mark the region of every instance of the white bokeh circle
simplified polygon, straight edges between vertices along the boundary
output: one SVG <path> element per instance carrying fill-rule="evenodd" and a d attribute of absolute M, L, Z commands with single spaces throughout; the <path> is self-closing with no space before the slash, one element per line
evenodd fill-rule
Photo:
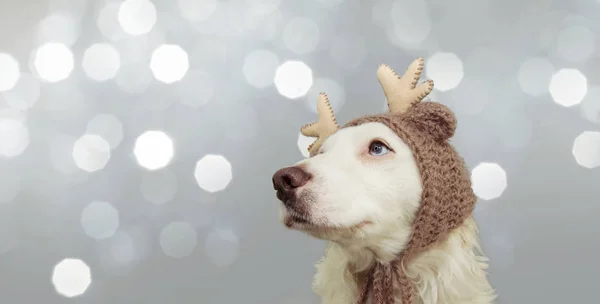
<path fill-rule="evenodd" d="M 558 104 L 565 107 L 572 107 L 582 102 L 587 93 L 587 77 L 582 72 L 577 69 L 564 68 L 553 74 L 549 86 L 549 90 L 553 100 Z"/>
<path fill-rule="evenodd" d="M 174 148 L 172 139 L 165 133 L 161 131 L 151 130 L 143 133 L 137 138 L 134 147 L 134 154 L 139 165 L 149 170 L 156 170 L 167 166 L 171 161 L 174 155 Z"/>
<path fill-rule="evenodd" d="M 575 138 L 572 149 L 572 153 L 577 163 L 581 166 L 590 169 L 600 167 L 600 132 L 596 131 L 584 131 Z"/>
<path fill-rule="evenodd" d="M 89 266 L 85 262 L 80 259 L 70 258 L 66 258 L 55 265 L 53 269 L 51 281 L 56 292 L 63 297 L 72 298 L 84 294 L 89 287 L 92 281 L 91 271 Z"/>
<path fill-rule="evenodd" d="M 506 173 L 502 167 L 495 163 L 488 163 L 484 162 L 476 166 L 471 172 L 472 186 L 474 193 L 480 198 L 484 200 L 490 200 L 495 199 L 501 196 L 507 187 L 507 177 Z"/>
<path fill-rule="evenodd" d="M 301 61 L 286 61 L 277 68 L 275 73 L 274 82 L 279 94 L 290 99 L 296 99 L 305 96 L 313 85 L 313 73 L 311 68 Z"/>
<path fill-rule="evenodd" d="M 40 46 L 34 53 L 33 65 L 38 76 L 42 79 L 48 82 L 58 82 L 64 80 L 69 77 L 74 67 L 74 56 L 71 50 L 65 44 L 50 42 Z"/>
<path fill-rule="evenodd" d="M 111 158 L 111 151 L 109 143 L 105 139 L 98 135 L 92 134 L 86 134 L 76 140 L 73 146 L 72 155 L 75 164 L 81 169 L 88 172 L 94 172 L 103 169 Z"/>
<path fill-rule="evenodd" d="M 15 157 L 21 155 L 28 146 L 30 141 L 29 131 L 24 122 L 15 118 L 0 118 L 0 138 L 2 139 L 0 142 L 0 155 L 9 158 Z"/>
<path fill-rule="evenodd" d="M 116 48 L 109 44 L 103 43 L 98 43 L 92 45 L 86 49 L 83 56 L 82 65 L 84 73 L 90 78 L 96 81 L 102 82 L 111 79 L 115 77 L 121 65 L 120 55 Z"/>
<path fill-rule="evenodd" d="M 150 32 L 156 23 L 157 19 L 157 11 L 155 6 L 150 0 L 127 0 L 122 2 L 119 8 L 117 18 L 120 25 L 124 32 L 131 35 L 142 35 Z"/>
<path fill-rule="evenodd" d="M 297 143 L 297 145 L 300 151 L 305 158 L 311 157 L 310 156 L 310 152 L 308 151 L 308 147 L 314 142 L 316 138 L 306 136 L 301 133 L 299 133 Z"/>
<path fill-rule="evenodd" d="M 151 56 L 150 63 L 150 68 L 154 76 L 157 80 L 167 84 L 173 83 L 182 80 L 189 69 L 189 61 L 187 52 L 178 45 L 164 44 L 154 50 Z"/>
<path fill-rule="evenodd" d="M 11 90 L 17 83 L 19 79 L 20 75 L 20 65 L 18 61 L 11 55 L 6 53 L 0 53 L 0 92 Z"/>
<path fill-rule="evenodd" d="M 197 183 L 201 188 L 208 192 L 212 193 L 224 190 L 228 186 L 232 179 L 232 167 L 228 160 L 224 156 L 220 155 L 208 154 L 203 157 L 196 163 L 194 175 Z"/>
<path fill-rule="evenodd" d="M 461 59 L 456 54 L 448 52 L 437 52 L 430 57 L 425 65 L 426 73 L 428 78 L 433 80 L 435 84 L 434 88 L 441 91 L 447 91 L 456 88 L 461 82 L 464 76 L 463 63 Z"/>
<path fill-rule="evenodd" d="M 582 116 L 589 121 L 596 124 L 600 124 L 600 87 L 596 86 L 588 89 L 588 92 L 583 100 L 580 105 L 580 111 Z"/>

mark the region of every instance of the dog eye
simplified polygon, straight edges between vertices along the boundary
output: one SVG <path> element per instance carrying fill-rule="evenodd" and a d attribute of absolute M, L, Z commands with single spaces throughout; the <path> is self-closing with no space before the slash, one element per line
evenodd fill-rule
<path fill-rule="evenodd" d="M 390 150 L 383 142 L 376 140 L 370 144 L 369 149 L 369 154 L 373 155 L 374 156 L 381 156 L 387 154 Z"/>

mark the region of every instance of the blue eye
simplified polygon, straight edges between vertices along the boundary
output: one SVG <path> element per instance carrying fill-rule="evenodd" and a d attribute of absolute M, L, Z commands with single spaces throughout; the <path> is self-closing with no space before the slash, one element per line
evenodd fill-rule
<path fill-rule="evenodd" d="M 383 143 L 381 141 L 377 141 L 377 140 L 371 143 L 369 147 L 369 154 L 373 155 L 374 156 L 380 156 L 385 155 L 390 151 L 388 147 Z"/>

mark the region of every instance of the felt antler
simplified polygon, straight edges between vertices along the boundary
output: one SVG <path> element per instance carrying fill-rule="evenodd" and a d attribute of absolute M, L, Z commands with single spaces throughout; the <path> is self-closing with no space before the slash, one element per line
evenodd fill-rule
<path fill-rule="evenodd" d="M 317 153 L 321 145 L 327 137 L 334 133 L 339 128 L 333 110 L 325 93 L 320 93 L 317 103 L 318 121 L 310 124 L 305 125 L 301 128 L 301 132 L 303 135 L 317 138 L 308 148 L 310 155 L 313 156 Z"/>
<path fill-rule="evenodd" d="M 427 80 L 417 86 L 419 80 L 423 70 L 424 62 L 424 58 L 417 58 L 409 66 L 402 77 L 398 76 L 389 66 L 381 64 L 377 72 L 377 76 L 385 94 L 390 112 L 395 113 L 403 113 L 408 110 L 411 106 L 419 102 L 432 91 L 434 85 L 432 80 Z"/>

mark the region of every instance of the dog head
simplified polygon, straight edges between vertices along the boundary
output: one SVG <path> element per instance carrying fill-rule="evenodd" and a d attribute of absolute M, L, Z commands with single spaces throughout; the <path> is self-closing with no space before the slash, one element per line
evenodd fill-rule
<path fill-rule="evenodd" d="M 302 134 L 318 138 L 309 148 L 311 157 L 276 172 L 273 178 L 274 187 L 277 191 L 277 197 L 282 201 L 281 218 L 287 227 L 304 231 L 316 237 L 340 242 L 357 243 L 357 239 L 366 240 L 377 240 L 390 233 L 403 232 L 406 240 L 394 240 L 398 243 L 404 243 L 408 238 L 423 195 L 422 177 L 413 148 L 404 136 L 399 136 L 398 129 L 406 128 L 420 134 L 425 134 L 434 141 L 444 141 L 453 135 L 456 122 L 453 114 L 443 105 L 436 103 L 418 103 L 433 89 L 433 81 L 426 81 L 417 85 L 423 66 L 423 61 L 420 57 L 412 63 L 401 78 L 385 65 L 378 69 L 378 77 L 388 101 L 390 113 L 356 119 L 342 128 L 338 126 L 326 95 L 322 93 L 319 97 L 318 104 L 319 121 L 302 127 Z"/>
<path fill-rule="evenodd" d="M 370 122 L 341 129 L 324 141 L 316 155 L 287 168 L 279 169 L 272 178 L 278 197 L 282 202 L 282 220 L 287 227 L 304 231 L 317 237 L 341 241 L 384 234 L 386 229 L 392 226 L 404 230 L 409 230 L 421 197 L 421 177 L 410 148 L 385 124 L 377 122 Z"/>

